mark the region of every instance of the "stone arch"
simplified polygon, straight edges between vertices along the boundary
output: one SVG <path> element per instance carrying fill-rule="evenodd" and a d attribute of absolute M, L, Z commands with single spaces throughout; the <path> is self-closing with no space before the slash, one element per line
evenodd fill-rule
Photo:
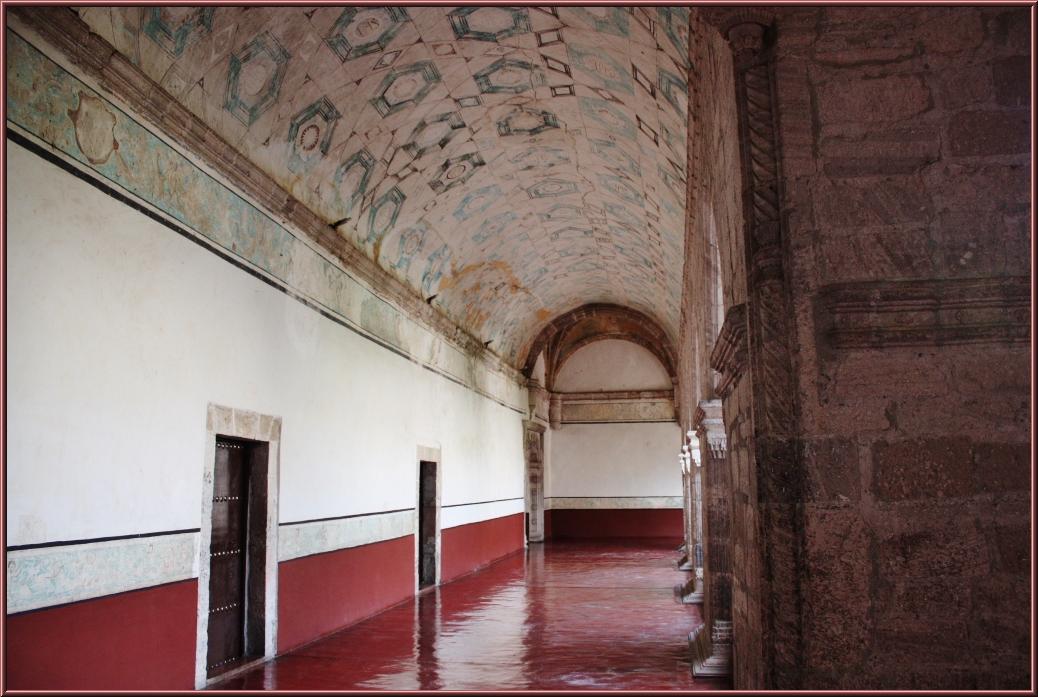
<path fill-rule="evenodd" d="M 581 348 L 591 343 L 608 339 L 617 339 L 632 342 L 650 351 L 665 369 L 672 383 L 676 385 L 678 380 L 676 355 L 672 341 L 659 323 L 647 314 L 619 305 L 597 303 L 582 306 L 560 315 L 546 324 L 530 344 L 521 363 L 523 374 L 528 378 L 532 375 L 538 356 L 545 353 L 545 387 L 551 390 L 555 379 L 564 363 Z"/>

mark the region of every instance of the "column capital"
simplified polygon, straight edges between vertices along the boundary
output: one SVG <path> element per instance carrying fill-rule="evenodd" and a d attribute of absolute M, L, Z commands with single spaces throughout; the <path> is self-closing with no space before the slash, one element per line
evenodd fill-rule
<path fill-rule="evenodd" d="M 750 20 L 740 22 L 729 27 L 726 36 L 731 46 L 736 65 L 746 64 L 752 62 L 758 57 L 765 47 L 765 36 L 766 26 L 757 21 Z"/>
<path fill-rule="evenodd" d="M 544 424 L 548 424 L 549 414 L 549 393 L 539 381 L 529 378 L 526 382 L 528 394 L 529 420 Z"/>
<path fill-rule="evenodd" d="M 732 50 L 736 66 L 744 66 L 755 63 L 770 43 L 769 29 L 775 26 L 776 14 L 768 7 L 744 7 L 721 7 L 703 8 L 703 16 L 711 24 L 727 39 Z"/>
<path fill-rule="evenodd" d="M 556 430 L 561 428 L 562 397 L 560 393 L 550 393 L 548 415 L 549 424 L 552 429 Z"/>
<path fill-rule="evenodd" d="M 723 418 L 721 401 L 717 399 L 700 401 L 693 418 L 693 427 L 697 432 L 700 442 L 705 444 L 714 458 L 724 458 L 727 448 L 727 440 Z"/>

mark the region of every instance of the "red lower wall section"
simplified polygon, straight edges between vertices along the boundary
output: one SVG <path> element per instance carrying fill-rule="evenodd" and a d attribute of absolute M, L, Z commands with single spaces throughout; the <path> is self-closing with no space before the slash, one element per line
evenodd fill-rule
<path fill-rule="evenodd" d="M 475 570 L 489 563 L 523 548 L 525 535 L 525 513 L 520 513 L 512 515 L 445 529 L 441 533 L 441 584 Z"/>
<path fill-rule="evenodd" d="M 553 509 L 545 511 L 545 530 L 547 539 L 588 538 L 683 537 L 683 511 L 679 509 Z"/>
<path fill-rule="evenodd" d="M 391 540 L 285 561 L 279 565 L 278 590 L 278 653 L 283 653 L 376 613 L 412 596 L 414 592 L 416 562 L 414 537 L 409 535 Z"/>
<path fill-rule="evenodd" d="M 197 578 L 184 581 L 13 615 L 6 618 L 5 632 L 7 689 L 18 690 L 192 690 L 194 686 L 195 642 L 197 609 Z"/>

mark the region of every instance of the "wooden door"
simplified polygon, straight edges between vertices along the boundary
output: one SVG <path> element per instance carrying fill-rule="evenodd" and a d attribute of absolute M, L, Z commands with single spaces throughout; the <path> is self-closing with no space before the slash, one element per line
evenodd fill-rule
<path fill-rule="evenodd" d="M 210 677 L 232 667 L 246 655 L 246 606 L 250 456 L 248 444 L 217 438 L 214 476 L 211 536 L 207 667 Z"/>
<path fill-rule="evenodd" d="M 419 587 L 425 587 L 436 583 L 436 575 L 436 463 L 432 462 L 420 461 L 419 488 Z"/>

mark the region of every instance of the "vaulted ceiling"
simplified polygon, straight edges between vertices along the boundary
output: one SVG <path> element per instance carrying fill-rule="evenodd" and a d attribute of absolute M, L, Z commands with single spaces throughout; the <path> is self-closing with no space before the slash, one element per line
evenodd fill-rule
<path fill-rule="evenodd" d="M 577 306 L 597 301 L 635 308 L 656 319 L 672 337 L 677 334 L 683 256 L 687 106 L 688 8 L 344 7 L 78 7 L 88 25 L 315 213 L 337 226 L 340 234 L 441 309 L 513 364 L 547 321 Z"/>

